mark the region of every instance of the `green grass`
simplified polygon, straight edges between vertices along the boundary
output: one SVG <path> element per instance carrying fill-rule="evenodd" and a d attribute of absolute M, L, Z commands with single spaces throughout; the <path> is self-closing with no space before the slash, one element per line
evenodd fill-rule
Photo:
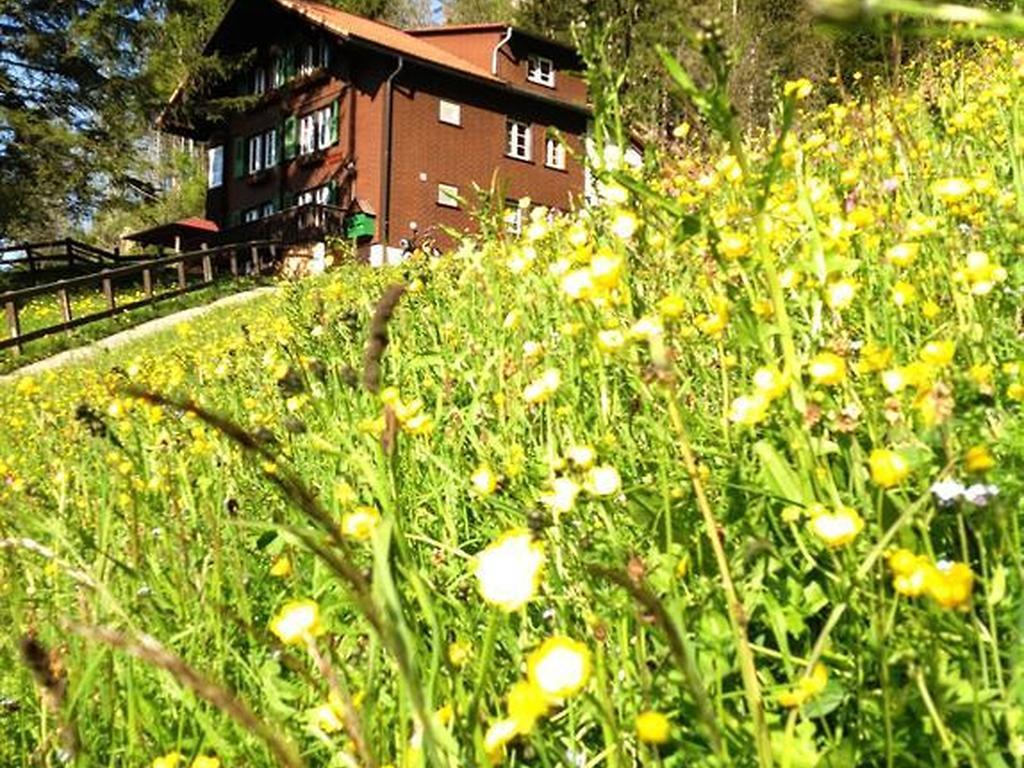
<path fill-rule="evenodd" d="M 217 756 L 224 766 L 509 765 L 1019 765 L 1024 742 L 1020 612 L 1024 362 L 1017 323 L 1021 285 L 1021 52 L 993 43 L 915 74 L 928 87 L 799 115 L 797 86 L 782 103 L 788 134 L 711 150 L 686 145 L 644 170 L 601 167 L 605 201 L 582 215 L 533 213 L 522 239 L 503 239 L 487 219 L 482 237 L 437 260 L 418 259 L 398 270 L 350 266 L 116 350 L 101 366 L 70 367 L 0 387 L 0 622 L 12 629 L 0 639 L 0 765 L 54 764 L 72 742 L 79 765 L 147 765 L 163 755 Z M 297 601 L 315 601 L 319 620 L 292 634 L 274 623 Z M 33 676 L 18 646 L 33 636 L 55 661 Z M 940 480 L 974 487 L 945 505 L 932 489 Z M 528 601 L 505 612 L 493 574 Z M 389 312 L 377 305 L 389 283 L 408 286 Z M 563 655 L 553 668 L 538 662 L 554 643 Z M 238 717 L 235 696 L 266 726 Z"/>

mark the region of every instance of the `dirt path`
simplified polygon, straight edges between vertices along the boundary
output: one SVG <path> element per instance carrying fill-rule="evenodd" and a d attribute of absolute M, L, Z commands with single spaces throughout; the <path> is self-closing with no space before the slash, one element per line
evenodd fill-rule
<path fill-rule="evenodd" d="M 246 302 L 263 295 L 273 292 L 278 289 L 271 286 L 265 286 L 248 291 L 227 296 L 208 304 L 187 309 L 163 317 L 157 318 L 83 346 L 61 352 L 17 369 L 8 374 L 0 376 L 0 383 L 4 383 L 25 375 L 33 375 L 74 363 L 84 362 L 131 342 L 220 308 Z"/>

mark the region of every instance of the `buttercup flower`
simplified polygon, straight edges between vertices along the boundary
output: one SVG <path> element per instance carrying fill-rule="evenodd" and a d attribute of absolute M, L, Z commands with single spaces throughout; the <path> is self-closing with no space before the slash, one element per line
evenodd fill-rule
<path fill-rule="evenodd" d="M 828 675 L 827 668 L 820 662 L 814 666 L 809 675 L 801 677 L 795 688 L 778 695 L 777 699 L 782 706 L 789 708 L 802 706 L 806 701 L 822 692 L 827 685 Z"/>
<path fill-rule="evenodd" d="M 550 700 L 559 700 L 567 698 L 582 690 L 589 678 L 591 666 L 590 652 L 584 644 L 564 636 L 554 636 L 544 641 L 541 646 L 531 653 L 527 659 L 528 679 L 534 685 Z"/>
<path fill-rule="evenodd" d="M 471 483 L 476 494 L 483 497 L 493 494 L 497 487 L 497 477 L 488 465 L 480 465 L 471 476 Z"/>
<path fill-rule="evenodd" d="M 869 467 L 872 480 L 878 485 L 884 488 L 891 488 L 902 482 L 909 475 L 909 466 L 906 460 L 897 452 L 887 449 L 874 449 L 869 456 Z"/>
<path fill-rule="evenodd" d="M 366 541 L 370 539 L 380 521 L 380 513 L 375 507 L 363 505 L 355 507 L 352 511 L 347 513 L 342 517 L 341 530 L 343 535 L 358 541 Z"/>
<path fill-rule="evenodd" d="M 508 717 L 516 723 L 516 729 L 519 734 L 526 734 L 533 730 L 536 721 L 547 713 L 550 705 L 548 700 L 542 691 L 532 684 L 525 681 L 518 681 L 512 686 L 507 697 Z"/>
<path fill-rule="evenodd" d="M 178 768 L 179 764 L 185 759 L 181 753 L 174 751 L 176 752 L 170 752 L 162 756 L 155 758 L 151 764 L 151 768 Z"/>
<path fill-rule="evenodd" d="M 864 527 L 864 521 L 854 509 L 847 507 L 839 507 L 833 512 L 822 512 L 813 516 L 810 522 L 810 528 L 815 535 L 830 547 L 837 548 L 852 542 Z"/>
<path fill-rule="evenodd" d="M 587 492 L 594 496 L 611 496 L 619 492 L 621 488 L 621 478 L 616 468 L 609 465 L 604 465 L 591 468 L 587 473 L 584 485 Z"/>
<path fill-rule="evenodd" d="M 964 462 L 966 468 L 968 472 L 977 473 L 984 473 L 995 466 L 995 460 L 987 446 L 983 445 L 976 445 L 969 449 L 965 455 Z"/>
<path fill-rule="evenodd" d="M 938 562 L 928 575 L 926 582 L 926 590 L 928 595 L 943 608 L 959 609 L 965 606 L 970 600 L 973 587 L 973 574 L 968 566 L 964 563 L 952 562 L 943 560 Z"/>
<path fill-rule="evenodd" d="M 834 386 L 842 383 L 846 376 L 846 365 L 844 359 L 831 352 L 822 352 L 811 359 L 808 364 L 808 371 L 812 380 L 816 383 L 828 386 Z"/>
<path fill-rule="evenodd" d="M 667 743 L 669 739 L 671 726 L 669 719 L 659 711 L 648 710 L 637 715 L 635 725 L 638 739 L 644 743 L 659 745 Z"/>
<path fill-rule="evenodd" d="M 525 530 L 513 530 L 506 533 L 478 554 L 475 561 L 474 572 L 481 594 L 485 601 L 511 613 L 521 608 L 536 594 L 545 558 L 543 545 L 535 540 L 530 532 Z"/>
<path fill-rule="evenodd" d="M 296 644 L 304 642 L 308 638 L 320 634 L 322 630 L 320 623 L 320 613 L 318 604 L 311 600 L 300 600 L 289 602 L 283 606 L 281 610 L 272 620 L 270 624 L 271 631 L 285 644 Z"/>

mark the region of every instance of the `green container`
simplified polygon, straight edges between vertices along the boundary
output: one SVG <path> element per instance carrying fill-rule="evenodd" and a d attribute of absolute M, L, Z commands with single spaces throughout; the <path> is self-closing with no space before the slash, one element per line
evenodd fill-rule
<path fill-rule="evenodd" d="M 344 225 L 345 232 L 345 236 L 350 239 L 356 239 L 367 236 L 371 237 L 375 234 L 376 228 L 375 216 L 360 212 L 352 215 L 347 218 Z"/>

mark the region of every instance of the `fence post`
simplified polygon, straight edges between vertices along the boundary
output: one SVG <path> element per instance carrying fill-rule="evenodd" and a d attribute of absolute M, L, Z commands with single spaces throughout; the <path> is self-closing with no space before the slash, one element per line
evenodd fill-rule
<path fill-rule="evenodd" d="M 17 340 L 20 336 L 20 329 L 17 304 L 12 300 L 6 302 L 5 307 L 9 338 Z M 16 355 L 21 353 L 22 347 L 18 342 L 12 348 Z"/>
<path fill-rule="evenodd" d="M 102 289 L 109 310 L 115 310 L 115 300 L 112 282 L 111 278 L 105 276 L 102 280 Z"/>
<path fill-rule="evenodd" d="M 261 272 L 261 268 L 259 256 L 258 247 L 254 245 L 251 249 L 252 268 L 254 275 L 259 275 Z"/>
<path fill-rule="evenodd" d="M 202 259 L 203 272 L 204 282 L 209 283 L 213 283 L 213 266 L 211 257 L 209 253 L 204 253 Z M 201 246 L 203 250 L 206 251 L 206 245 Z"/>
<path fill-rule="evenodd" d="M 28 259 L 29 269 L 30 274 L 34 277 L 37 270 L 37 264 L 33 252 L 31 248 L 26 248 L 26 255 Z"/>
<path fill-rule="evenodd" d="M 62 321 L 65 325 L 69 325 L 72 319 L 72 312 L 68 292 L 65 288 L 58 289 L 58 300 L 61 312 Z M 66 330 L 70 331 L 70 327 Z"/>
<path fill-rule="evenodd" d="M 237 250 L 236 248 L 232 247 L 230 251 L 230 257 L 229 261 L 231 274 L 236 278 L 239 274 L 239 268 Z"/>
<path fill-rule="evenodd" d="M 143 289 L 147 299 L 151 299 L 153 296 L 153 290 L 152 273 L 151 268 L 147 267 L 142 271 L 143 285 Z"/>
<path fill-rule="evenodd" d="M 187 287 L 186 268 L 184 260 L 182 260 L 177 262 L 176 268 L 177 266 L 178 288 L 180 293 L 184 293 Z"/>

